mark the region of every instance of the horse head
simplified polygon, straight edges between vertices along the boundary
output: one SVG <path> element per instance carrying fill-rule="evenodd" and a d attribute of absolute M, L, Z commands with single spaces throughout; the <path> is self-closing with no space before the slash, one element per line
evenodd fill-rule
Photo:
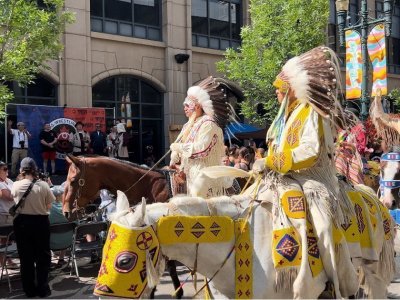
<path fill-rule="evenodd" d="M 381 199 L 385 205 L 389 208 L 393 208 L 400 207 L 400 154 L 397 150 L 396 152 L 392 152 L 386 153 L 382 155 L 380 164 L 381 168 L 380 189 L 381 187 Z"/>
<path fill-rule="evenodd" d="M 90 180 L 97 174 L 94 170 L 86 165 L 89 164 L 90 158 L 78 157 L 71 155 L 67 155 L 66 160 L 70 165 L 65 186 L 65 190 L 63 196 L 63 211 L 66 213 L 70 213 L 74 208 L 85 207 L 89 202 L 94 200 L 98 197 L 100 188 L 98 181 L 94 180 Z"/>
<path fill-rule="evenodd" d="M 116 212 L 109 217 L 112 221 L 105 246 L 103 258 L 94 292 L 97 295 L 103 295 L 115 297 L 136 298 L 142 297 L 146 298 L 149 294 L 154 286 L 158 284 L 160 278 L 164 272 L 165 260 L 162 256 L 161 251 L 160 244 L 153 226 L 145 224 L 146 210 L 146 201 L 142 197 L 142 202 L 133 208 L 129 208 L 129 202 L 124 192 L 118 191 L 117 196 Z"/>

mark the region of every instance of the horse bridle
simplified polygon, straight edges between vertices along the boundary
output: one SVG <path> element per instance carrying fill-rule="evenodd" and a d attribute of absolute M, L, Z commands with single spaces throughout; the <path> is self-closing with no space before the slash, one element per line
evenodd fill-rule
<path fill-rule="evenodd" d="M 391 190 L 400 188 L 400 180 L 383 180 L 381 177 L 379 182 L 380 184 L 381 195 L 383 196 L 384 194 L 384 190 L 385 188 Z M 392 161 L 400 162 L 400 153 L 396 152 L 388 152 L 390 153 L 386 153 L 381 156 L 381 161 L 394 162 Z"/>
<path fill-rule="evenodd" d="M 86 162 L 84 158 L 82 156 L 82 166 L 83 167 L 79 168 L 81 172 L 80 177 L 78 180 L 78 189 L 76 193 L 75 194 L 75 198 L 73 203 L 73 207 L 75 208 L 77 213 L 82 213 L 82 214 L 84 218 L 86 214 L 85 209 L 84 207 L 79 207 L 78 204 L 78 200 L 81 196 L 81 194 L 82 190 L 86 183 L 85 176 L 86 166 Z"/>

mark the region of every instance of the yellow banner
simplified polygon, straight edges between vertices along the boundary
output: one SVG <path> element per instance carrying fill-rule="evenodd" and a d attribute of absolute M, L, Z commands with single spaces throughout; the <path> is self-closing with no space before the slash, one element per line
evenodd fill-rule
<path fill-rule="evenodd" d="M 154 266 L 157 264 L 159 253 L 159 244 L 156 234 L 151 226 L 140 228 L 127 228 L 113 222 L 109 229 L 107 240 L 103 249 L 103 257 L 94 291 L 94 294 L 99 296 L 103 295 L 106 296 L 136 299 L 140 297 L 147 285 L 146 260 L 146 255 L 150 255 Z"/>
<path fill-rule="evenodd" d="M 209 243 L 226 242 L 231 241 L 234 237 L 234 230 L 233 221 L 231 218 L 224 216 L 184 216 L 180 215 L 178 216 L 168 216 L 160 218 L 157 224 L 157 232 L 159 240 L 161 244 L 190 243 Z"/>

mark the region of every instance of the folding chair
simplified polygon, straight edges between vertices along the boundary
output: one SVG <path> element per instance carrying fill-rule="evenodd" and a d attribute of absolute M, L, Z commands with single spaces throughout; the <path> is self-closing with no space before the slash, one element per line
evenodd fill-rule
<path fill-rule="evenodd" d="M 3 258 L 1 270 L 0 281 L 3 279 L 4 272 L 4 270 L 7 277 L 8 284 L 10 293 L 13 292 L 9 271 L 7 264 L 8 259 L 13 258 L 18 258 L 18 255 L 16 243 L 14 241 L 10 246 L 10 241 L 16 239 L 14 238 L 13 229 L 13 225 L 6 225 L 4 226 L 0 226 L 0 238 L 5 239 L 7 239 L 6 240 L 5 244 L 0 246 L 0 252 L 3 256 Z"/>
<path fill-rule="evenodd" d="M 91 253 L 92 251 L 96 251 L 99 257 L 103 247 L 105 239 L 98 234 L 103 232 L 107 232 L 108 228 L 108 222 L 92 222 L 94 223 L 80 224 L 76 226 L 75 231 L 71 254 L 72 258 L 72 263 L 70 275 L 71 275 L 74 269 L 79 281 L 79 275 L 77 261 L 77 254 L 86 252 Z M 88 234 L 97 235 L 96 241 L 88 242 L 81 237 Z"/>
<path fill-rule="evenodd" d="M 78 225 L 74 222 L 70 222 L 66 223 L 59 223 L 50 225 L 50 250 L 57 251 L 72 250 L 73 238 L 75 227 Z M 68 256 L 68 261 L 67 265 L 69 265 L 71 260 L 71 255 Z"/>

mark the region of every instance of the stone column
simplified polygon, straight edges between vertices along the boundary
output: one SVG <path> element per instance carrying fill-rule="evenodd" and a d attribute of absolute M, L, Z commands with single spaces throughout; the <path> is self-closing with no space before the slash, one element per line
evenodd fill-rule
<path fill-rule="evenodd" d="M 191 0 L 182 0 L 168 1 L 164 0 L 162 5 L 163 7 L 163 39 L 166 45 L 165 54 L 165 78 L 166 92 L 164 106 L 165 147 L 167 152 L 169 145 L 169 136 L 168 131 L 171 125 L 179 125 L 184 124 L 187 120 L 183 113 L 183 102 L 188 88 L 192 83 L 192 67 L 191 60 L 192 56 L 191 47 Z M 188 60 L 180 64 L 178 64 L 175 58 L 175 54 L 187 54 L 190 56 Z"/>
<path fill-rule="evenodd" d="M 59 105 L 67 104 L 71 107 L 92 107 L 91 72 L 91 56 L 90 25 L 90 0 L 65 0 L 65 9 L 75 13 L 76 18 L 76 22 L 67 26 L 63 37 L 64 49 L 62 55 L 62 60 L 60 66 L 60 78 Z"/>

